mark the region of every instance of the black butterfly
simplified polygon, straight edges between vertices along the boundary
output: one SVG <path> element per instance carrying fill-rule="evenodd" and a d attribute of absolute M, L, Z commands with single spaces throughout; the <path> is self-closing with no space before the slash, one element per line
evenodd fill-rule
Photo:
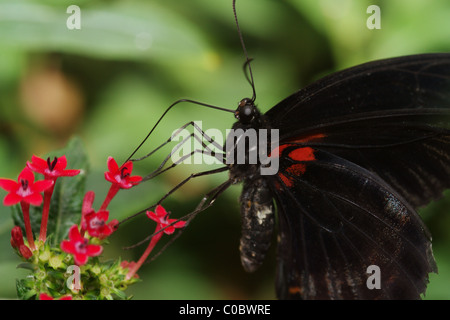
<path fill-rule="evenodd" d="M 240 244 L 241 260 L 245 270 L 252 272 L 260 266 L 270 245 L 277 215 L 278 229 L 276 290 L 278 298 L 327 299 L 418 299 L 425 292 L 429 273 L 437 271 L 431 248 L 431 236 L 415 210 L 440 196 L 450 185 L 450 54 L 424 54 L 370 62 L 328 76 L 286 98 L 263 115 L 255 105 L 255 97 L 242 99 L 234 113 L 237 120 L 232 129 L 242 129 L 242 135 L 226 139 L 235 152 L 248 130 L 279 129 L 279 146 L 268 146 L 271 157 L 279 160 L 279 169 L 275 175 L 261 175 L 261 168 L 266 166 L 260 162 L 249 164 L 249 152 L 260 144 L 246 145 L 246 163 L 227 162 L 226 167 L 190 176 L 159 202 L 192 177 L 229 170 L 230 179 L 205 196 L 194 213 L 206 209 L 230 185 L 243 182 L 243 189 L 240 200 L 243 226 Z M 379 287 L 372 288 L 368 283 L 372 265 L 379 271 Z M 250 62 L 243 44 L 248 68 Z"/>

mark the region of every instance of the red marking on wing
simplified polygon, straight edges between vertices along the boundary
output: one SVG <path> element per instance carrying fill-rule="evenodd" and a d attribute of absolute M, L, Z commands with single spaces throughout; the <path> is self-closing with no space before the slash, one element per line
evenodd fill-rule
<path fill-rule="evenodd" d="M 302 143 L 309 142 L 314 140 L 318 140 L 325 137 L 327 135 L 323 134 L 317 134 L 309 136 L 302 138 L 293 138 L 289 140 L 287 140 L 288 143 L 283 144 L 277 147 L 273 150 L 269 156 L 273 156 L 278 157 L 280 156 L 284 149 L 290 146 L 295 146 L 297 142 L 298 143 Z M 308 159 L 303 159 L 305 160 L 297 160 L 300 161 L 308 161 Z M 295 155 L 293 156 L 289 156 L 295 160 Z M 311 148 L 307 147 L 303 148 L 312 150 Z M 310 152 L 305 150 L 304 150 L 303 152 Z M 313 160 L 315 159 L 310 159 Z"/>
<path fill-rule="evenodd" d="M 308 147 L 305 147 L 301 148 L 295 149 L 288 154 L 288 156 L 292 159 L 296 161 L 311 161 L 315 160 L 314 151 L 312 148 Z"/>
<path fill-rule="evenodd" d="M 317 134 L 301 138 L 294 138 L 287 141 L 288 143 L 283 144 L 276 148 L 270 153 L 277 157 L 280 157 L 283 151 L 288 147 L 297 146 L 297 148 L 289 152 L 288 157 L 295 161 L 301 162 L 308 161 L 312 161 L 316 160 L 314 153 L 314 149 L 310 147 L 299 147 L 296 143 L 303 143 L 324 138 L 327 135 L 323 134 Z M 289 177 L 279 171 L 278 176 L 284 185 L 288 187 L 292 187 L 294 183 L 294 176 L 300 176 L 305 173 L 306 169 L 306 165 L 301 163 L 297 163 L 289 166 L 285 171 L 290 174 Z M 279 189 L 280 185 L 275 186 Z"/>
<path fill-rule="evenodd" d="M 292 165 L 286 169 L 286 173 L 287 172 L 293 175 L 298 176 L 302 174 L 306 171 L 306 165 L 302 164 L 294 164 Z"/>
<path fill-rule="evenodd" d="M 278 175 L 282 181 L 284 185 L 288 186 L 286 187 L 291 187 L 293 186 L 293 182 L 292 178 L 286 176 L 282 173 L 278 173 Z"/>

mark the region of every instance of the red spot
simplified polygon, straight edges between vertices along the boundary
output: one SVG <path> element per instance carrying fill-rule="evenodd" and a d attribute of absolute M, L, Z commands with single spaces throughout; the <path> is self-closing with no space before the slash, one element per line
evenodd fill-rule
<path fill-rule="evenodd" d="M 269 156 L 272 156 L 272 153 L 275 157 L 279 157 L 284 150 L 285 149 L 290 146 L 296 146 L 296 144 L 301 143 L 309 142 L 313 140 L 317 140 L 325 137 L 325 134 L 317 134 L 309 136 L 302 138 L 293 138 L 286 141 L 290 143 L 283 144 L 277 147 L 273 150 Z M 299 161 L 308 161 L 315 160 L 313 153 L 313 149 L 309 147 L 305 147 L 303 148 L 297 149 L 291 152 L 289 156 L 293 159 Z M 306 149 L 302 151 L 296 151 L 302 149 Z M 300 159 L 302 160 L 297 160 L 297 158 Z M 299 152 L 303 154 L 299 154 Z"/>
<path fill-rule="evenodd" d="M 292 187 L 293 185 L 293 181 L 292 179 L 287 177 L 282 173 L 278 173 L 278 175 L 281 179 L 283 183 L 284 184 L 288 187 Z"/>
<path fill-rule="evenodd" d="M 291 145 L 289 144 L 284 144 L 282 145 L 277 147 L 273 150 L 269 156 L 272 156 L 273 153 L 273 156 L 278 157 L 280 156 L 284 149 L 288 147 L 289 146 Z"/>
<path fill-rule="evenodd" d="M 303 164 L 294 164 L 292 165 L 286 169 L 286 173 L 287 172 L 295 176 L 298 176 L 302 174 L 306 171 L 306 166 Z"/>
<path fill-rule="evenodd" d="M 288 153 L 288 157 L 293 160 L 299 162 L 312 161 L 316 160 L 314 153 L 314 149 L 310 147 L 302 147 L 297 144 L 302 143 L 309 142 L 313 140 L 317 140 L 325 137 L 325 134 L 317 134 L 301 138 L 294 138 L 287 141 L 288 143 L 283 144 L 273 150 L 271 154 L 276 157 L 280 157 L 281 153 L 288 147 L 297 147 Z M 302 163 L 298 163 L 290 165 L 290 166 L 284 171 L 290 175 L 287 176 L 279 171 L 278 176 L 283 184 L 288 187 L 292 187 L 294 184 L 294 177 L 298 177 L 305 173 L 306 169 L 306 165 Z M 280 190 L 280 185 L 277 183 L 276 187 Z"/>
<path fill-rule="evenodd" d="M 303 147 L 305 148 L 298 148 L 290 152 L 288 156 L 292 159 L 296 161 L 311 161 L 315 160 L 314 151 L 312 148 L 308 147 Z"/>

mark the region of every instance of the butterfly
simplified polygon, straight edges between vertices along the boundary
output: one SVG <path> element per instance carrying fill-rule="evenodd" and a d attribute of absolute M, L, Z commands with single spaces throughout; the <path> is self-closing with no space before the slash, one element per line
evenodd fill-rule
<path fill-rule="evenodd" d="M 193 177 L 225 171 L 229 171 L 229 179 L 206 195 L 194 213 L 207 209 L 223 191 L 233 184 L 243 184 L 240 200 L 242 231 L 240 243 L 241 262 L 246 271 L 253 272 L 261 265 L 271 244 L 273 232 L 277 229 L 277 255 L 276 288 L 277 298 L 285 299 L 419 299 L 426 289 L 429 273 L 437 271 L 431 245 L 431 236 L 417 212 L 418 208 L 441 196 L 443 191 L 450 187 L 450 54 L 427 54 L 408 56 L 370 62 L 329 75 L 287 97 L 265 113 L 261 113 L 255 103 L 255 93 L 249 59 L 239 30 L 234 1 L 233 8 L 249 74 L 247 78 L 253 87 L 253 98 L 243 98 L 233 112 L 237 120 L 232 129 L 239 133 L 227 138 L 223 151 L 229 160 L 236 160 L 228 154 L 242 152 L 241 141 L 247 141 L 247 132 L 265 130 L 278 133 L 277 143 L 268 145 L 268 157 L 278 163 L 275 174 L 261 174 L 267 163 L 249 161 L 251 151 L 260 148 L 260 141 L 244 144 L 244 162 L 224 160 L 225 167 L 192 175 L 177 186 L 170 194 Z"/>

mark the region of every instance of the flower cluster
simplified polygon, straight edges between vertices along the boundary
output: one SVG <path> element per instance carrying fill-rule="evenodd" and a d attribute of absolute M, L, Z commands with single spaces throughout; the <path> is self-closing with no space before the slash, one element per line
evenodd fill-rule
<path fill-rule="evenodd" d="M 108 237 L 117 230 L 119 223 L 116 219 L 109 220 L 108 206 L 119 190 L 132 188 L 143 180 L 141 176 L 132 176 L 133 164 L 130 160 L 121 166 L 110 156 L 107 161 L 108 171 L 105 172 L 105 179 L 112 184 L 99 210 L 93 208 L 95 194 L 92 190 L 85 193 L 81 203 L 78 222 L 71 225 L 67 232 L 58 236 L 57 242 L 52 245 L 48 239 L 55 240 L 54 227 L 47 228 L 52 220 L 52 196 L 59 187 L 55 188 L 57 181 L 60 177 L 74 177 L 80 175 L 82 169 L 67 169 L 67 160 L 65 155 L 58 157 L 43 159 L 34 155 L 19 175 L 17 180 L 0 179 L 0 187 L 8 192 L 3 201 L 6 206 L 20 205 L 26 237 L 24 238 L 21 227 L 17 225 L 11 230 L 11 245 L 26 262 L 21 265 L 33 271 L 33 275 L 17 282 L 18 297 L 25 299 L 36 298 L 42 300 L 103 299 L 128 298 L 122 291 L 138 280 L 137 272 L 164 234 L 173 234 L 175 229 L 185 227 L 186 222 L 169 218 L 169 213 L 160 205 L 156 205 L 155 212 L 147 211 L 147 217 L 158 223 L 147 248 L 138 262 L 131 262 L 118 260 L 114 263 L 99 261 Z M 81 286 L 69 288 L 67 270 L 73 267 L 78 268 Z M 35 215 L 41 213 L 39 239 L 35 240 L 33 233 L 32 224 L 39 220 L 34 216 L 30 220 L 30 212 Z M 35 181 L 35 174 L 43 174 L 43 180 Z M 30 211 L 30 206 L 38 206 L 39 210 Z"/>

